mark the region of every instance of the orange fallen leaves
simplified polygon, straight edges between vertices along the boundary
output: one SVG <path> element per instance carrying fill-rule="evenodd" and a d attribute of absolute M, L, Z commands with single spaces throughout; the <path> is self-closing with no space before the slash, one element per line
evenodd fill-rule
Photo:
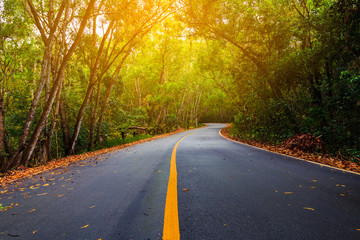
<path fill-rule="evenodd" d="M 315 211 L 315 209 L 308 207 L 303 207 L 303 209 L 308 210 Z"/>
<path fill-rule="evenodd" d="M 83 229 L 89 227 L 89 225 L 84 225 L 86 226 L 80 227 Z"/>
<path fill-rule="evenodd" d="M 320 156 L 316 154 L 303 151 L 296 149 L 288 149 L 281 145 L 277 145 L 277 146 L 260 143 L 252 140 L 245 140 L 238 137 L 234 137 L 229 134 L 229 129 L 231 126 L 231 125 L 221 130 L 221 134 L 227 138 L 236 141 L 240 142 L 260 148 L 270 151 L 291 156 L 296 157 L 310 161 L 319 163 L 335 167 L 346 170 L 360 173 L 360 164 L 358 163 L 348 161 L 337 157 L 333 157 L 326 155 L 322 155 Z"/>
<path fill-rule="evenodd" d="M 181 189 L 184 191 L 189 191 L 189 189 Z"/>

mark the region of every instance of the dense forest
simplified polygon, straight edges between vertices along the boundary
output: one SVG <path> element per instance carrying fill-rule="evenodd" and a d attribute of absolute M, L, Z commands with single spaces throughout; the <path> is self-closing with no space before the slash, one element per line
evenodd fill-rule
<path fill-rule="evenodd" d="M 321 138 L 327 152 L 341 155 L 358 162 L 360 155 L 360 4 L 354 0 L 165 0 L 3 0 L 0 4 L 0 167 L 2 172 L 21 166 L 35 166 L 54 159 L 119 143 L 119 139 L 129 137 L 136 131 L 151 135 L 199 126 L 203 122 L 232 122 L 234 133 L 243 138 L 276 144 L 296 134 L 308 133 Z"/>

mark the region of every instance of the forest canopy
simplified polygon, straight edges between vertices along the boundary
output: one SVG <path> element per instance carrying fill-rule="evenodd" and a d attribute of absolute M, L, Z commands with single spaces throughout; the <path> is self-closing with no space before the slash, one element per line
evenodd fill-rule
<path fill-rule="evenodd" d="M 195 127 L 205 122 L 233 122 L 235 134 L 243 138 L 276 144 L 296 134 L 308 133 L 321 138 L 327 152 L 340 154 L 358 162 L 360 155 L 360 7 L 357 0 L 269 0 L 264 1 L 218 0 L 90 0 L 3 0 L 0 4 L 0 167 L 2 172 L 21 166 L 33 166 L 58 158 L 115 144 L 135 131 L 153 135 L 183 128 Z"/>

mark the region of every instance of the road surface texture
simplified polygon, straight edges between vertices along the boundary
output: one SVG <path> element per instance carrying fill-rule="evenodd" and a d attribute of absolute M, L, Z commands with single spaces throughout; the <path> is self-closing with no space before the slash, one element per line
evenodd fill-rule
<path fill-rule="evenodd" d="M 59 239 L 114 239 L 127 240 L 162 239 L 163 232 L 165 204 L 169 179 L 171 154 L 175 145 L 183 137 L 191 133 L 179 143 L 176 154 L 178 207 L 179 225 L 181 239 L 207 240 L 216 239 L 360 239 L 360 176 L 358 175 L 261 150 L 224 139 L 218 132 L 225 124 L 209 124 L 208 127 L 187 131 L 92 158 L 70 166 L 43 173 L 32 178 L 13 183 L 0 194 L 0 204 L 13 207 L 0 213 L 0 239 L 42 239 L 46 240 Z"/>

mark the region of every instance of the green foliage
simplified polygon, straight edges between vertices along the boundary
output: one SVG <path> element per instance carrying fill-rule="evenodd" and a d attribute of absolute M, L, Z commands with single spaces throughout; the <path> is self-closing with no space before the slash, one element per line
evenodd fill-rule
<path fill-rule="evenodd" d="M 148 134 L 142 134 L 134 136 L 132 135 L 126 135 L 128 136 L 124 139 L 118 136 L 119 137 L 114 137 L 107 140 L 105 142 L 103 146 L 97 146 L 96 149 L 107 148 L 108 148 L 125 144 L 130 143 L 144 139 L 151 138 L 152 136 Z"/>
<path fill-rule="evenodd" d="M 61 89 L 61 102 L 65 112 L 57 111 L 60 97 L 55 100 L 35 148 L 34 163 L 38 163 L 45 140 L 52 140 L 49 157 L 58 157 L 67 154 L 65 135 L 67 128 L 70 142 L 76 132 L 76 125 L 80 122 L 79 136 L 76 141 L 76 152 L 83 152 L 92 148 L 109 147 L 149 136 L 130 137 L 131 132 L 127 131 L 126 139 L 122 141 L 122 132 L 130 127 L 145 127 L 153 134 L 171 131 L 179 127 L 188 128 L 199 126 L 201 122 L 227 122 L 234 121 L 237 134 L 248 139 L 277 143 L 297 133 L 308 132 L 321 137 L 328 151 L 359 158 L 360 140 L 360 60 L 360 8 L 357 1 L 347 0 L 296 1 L 278 0 L 261 1 L 195 0 L 182 0 L 181 11 L 167 1 L 121 1 L 105 0 L 98 12 L 94 33 L 92 20 L 88 22 L 80 43 L 67 64 Z M 1 85 L 0 98 L 3 102 L 6 159 L 17 149 L 34 95 L 39 85 L 45 44 L 20 0 L 4 0 L 1 11 L 0 54 Z M 51 71 L 48 82 L 42 91 L 30 128 L 29 141 L 46 103 L 60 63 L 75 37 L 76 29 L 70 26 L 82 18 L 87 3 L 79 1 L 70 11 L 75 20 L 66 28 L 63 14 L 51 50 Z M 35 10 L 40 12 L 42 21 L 50 16 L 49 5 L 34 1 Z M 112 20 L 114 24 L 108 37 L 99 31 L 107 28 Z M 102 42 L 105 50 L 99 56 L 99 67 L 94 65 Z M 55 1 L 53 11 L 57 11 L 62 1 Z M 48 35 L 47 24 L 43 24 Z M 91 83 L 90 76 L 96 76 Z M 83 114 L 79 111 L 84 106 Z"/>
<path fill-rule="evenodd" d="M 236 110 L 234 121 L 237 134 L 244 138 L 277 143 L 297 133 L 308 132 L 321 137 L 328 151 L 335 153 L 340 151 L 343 155 L 358 156 L 359 142 L 360 101 L 359 97 L 360 43 L 360 9 L 357 1 L 334 1 L 330 0 L 318 1 L 294 1 L 290 4 L 286 1 L 227 1 L 223 0 L 211 1 L 196 0 L 188 3 L 186 19 L 182 19 L 196 29 L 199 35 L 223 41 L 222 48 L 230 50 L 230 54 L 221 55 L 209 48 L 210 56 L 200 57 L 199 61 L 207 73 L 213 74 L 218 65 L 221 69 L 220 76 L 229 76 L 233 81 L 226 92 L 226 97 L 236 99 L 231 104 Z M 206 58 L 211 59 L 211 64 L 207 66 L 201 62 Z"/>

